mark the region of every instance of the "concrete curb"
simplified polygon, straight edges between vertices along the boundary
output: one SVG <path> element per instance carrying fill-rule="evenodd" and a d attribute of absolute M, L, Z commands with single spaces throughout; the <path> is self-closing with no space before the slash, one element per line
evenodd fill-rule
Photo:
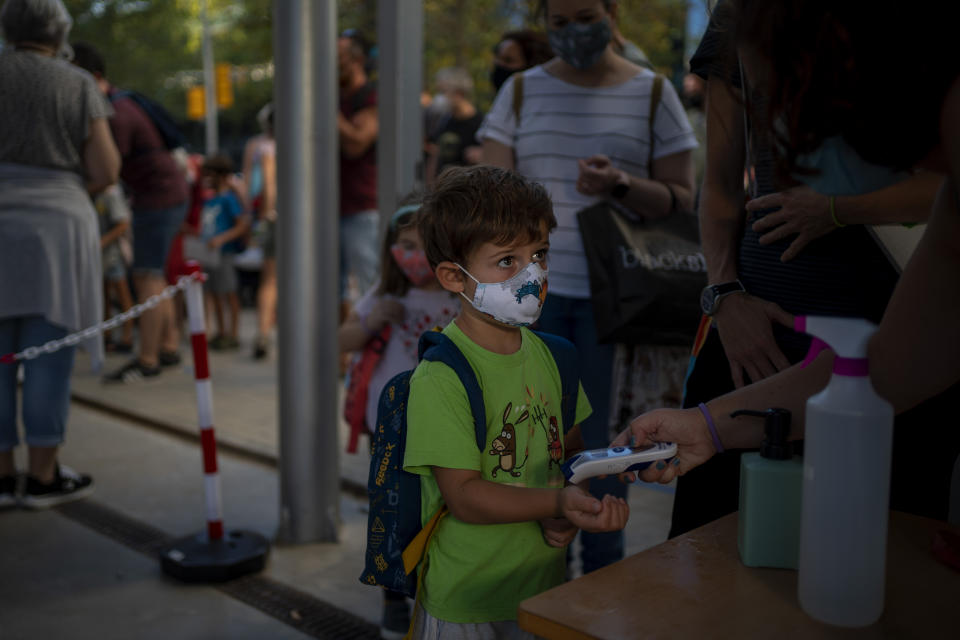
<path fill-rule="evenodd" d="M 200 440 L 199 430 L 193 425 L 189 427 L 164 420 L 153 418 L 138 412 L 124 409 L 98 399 L 74 392 L 71 395 L 72 401 L 87 408 L 93 409 L 190 442 L 199 444 Z M 218 434 L 217 445 L 219 450 L 256 463 L 275 468 L 280 464 L 277 455 L 235 442 Z M 347 477 L 341 477 L 340 487 L 343 492 L 360 499 L 368 499 L 367 486 Z"/>

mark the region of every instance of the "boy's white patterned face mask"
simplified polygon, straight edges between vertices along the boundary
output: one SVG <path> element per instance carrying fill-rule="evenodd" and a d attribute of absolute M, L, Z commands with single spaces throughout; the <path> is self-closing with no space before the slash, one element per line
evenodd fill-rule
<path fill-rule="evenodd" d="M 547 271 L 537 263 L 531 262 L 513 277 L 498 283 L 481 283 L 464 268 L 460 264 L 456 264 L 465 274 L 476 282 L 477 286 L 472 301 L 463 292 L 459 294 L 471 303 L 476 310 L 487 315 L 504 324 L 521 327 L 530 325 L 539 318 L 547 289 Z"/>

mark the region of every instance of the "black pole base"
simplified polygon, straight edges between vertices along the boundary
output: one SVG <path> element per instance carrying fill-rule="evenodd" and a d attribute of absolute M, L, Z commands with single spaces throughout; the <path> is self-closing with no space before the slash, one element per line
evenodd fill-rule
<path fill-rule="evenodd" d="M 205 532 L 178 539 L 160 549 L 159 555 L 163 572 L 184 582 L 222 582 L 234 579 L 250 573 L 259 572 L 264 568 L 270 544 L 264 537 L 257 533 L 241 530 L 225 531 L 223 539 L 213 541 L 209 540 Z"/>

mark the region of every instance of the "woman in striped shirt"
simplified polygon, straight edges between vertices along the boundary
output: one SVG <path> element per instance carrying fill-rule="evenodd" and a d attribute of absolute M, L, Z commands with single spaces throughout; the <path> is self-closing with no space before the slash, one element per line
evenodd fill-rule
<path fill-rule="evenodd" d="M 550 287 L 539 328 L 574 341 L 581 355 L 581 378 L 595 413 L 581 426 L 587 448 L 604 447 L 609 442 L 610 402 L 614 345 L 598 344 L 591 305 L 587 265 L 576 213 L 604 199 L 614 199 L 640 217 L 661 218 L 677 209 L 691 209 L 695 190 L 691 150 L 698 145 L 674 88 L 664 82 L 662 98 L 653 114 L 649 113 L 655 74 L 618 56 L 611 45 L 611 27 L 618 17 L 616 0 L 550 0 L 543 2 L 550 44 L 558 57 L 506 80 L 479 132 L 485 162 L 511 169 L 545 184 L 551 196 L 558 225 L 550 237 Z M 643 349 L 648 371 L 633 372 L 637 379 L 663 379 L 661 369 L 674 373 L 661 391 L 681 388 L 686 349 L 651 347 Z M 621 532 L 609 534 L 583 534 L 583 567 L 584 573 L 618 560 L 623 554 L 623 537 Z M 591 483 L 593 495 L 612 493 L 623 496 L 627 490 L 613 478 Z M 516 112 L 514 94 L 522 75 L 522 102 Z M 653 136 L 650 140 L 649 117 L 654 117 Z"/>

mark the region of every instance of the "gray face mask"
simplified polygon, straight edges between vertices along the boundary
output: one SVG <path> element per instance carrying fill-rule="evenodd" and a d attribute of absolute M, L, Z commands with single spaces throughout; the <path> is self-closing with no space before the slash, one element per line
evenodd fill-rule
<path fill-rule="evenodd" d="M 604 18 L 600 21 L 586 24 L 576 23 L 570 23 L 559 29 L 548 30 L 549 43 L 556 54 L 568 64 L 579 70 L 586 70 L 594 66 L 603 54 L 612 37 L 608 19 Z"/>

